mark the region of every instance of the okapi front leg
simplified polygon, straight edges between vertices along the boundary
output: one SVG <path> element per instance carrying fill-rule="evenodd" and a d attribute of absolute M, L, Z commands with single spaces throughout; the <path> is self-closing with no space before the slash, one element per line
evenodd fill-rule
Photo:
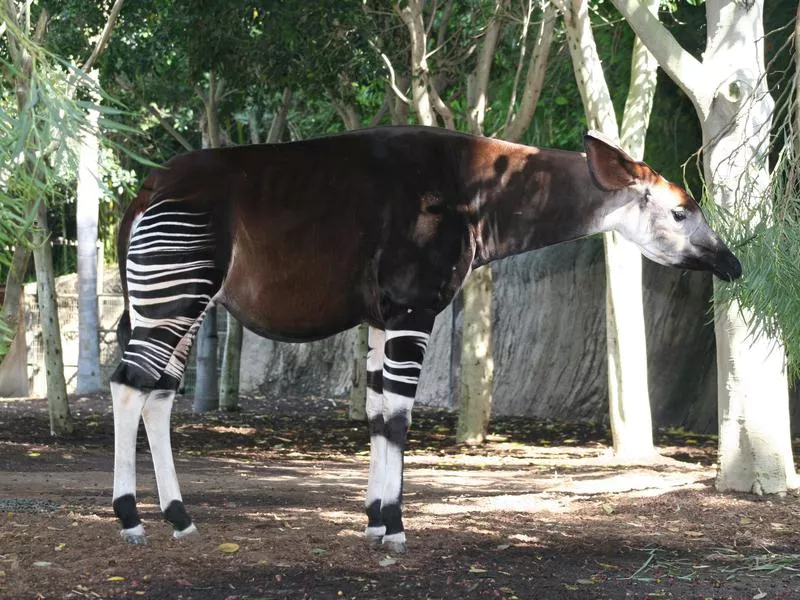
<path fill-rule="evenodd" d="M 403 455 L 408 431 L 411 421 L 411 414 L 423 361 L 435 315 L 432 311 L 408 309 L 404 313 L 387 321 L 385 355 L 383 367 L 383 391 L 384 395 L 383 414 L 384 425 L 383 430 L 386 441 L 386 456 L 383 491 L 381 498 L 381 519 L 386 529 L 383 539 L 383 545 L 393 552 L 406 552 L 406 538 L 402 521 Z"/>
<path fill-rule="evenodd" d="M 384 488 L 387 440 L 384 434 L 383 399 L 383 375 L 385 332 L 369 326 L 368 342 L 369 348 L 367 356 L 367 387 L 366 410 L 370 434 L 370 464 L 365 506 L 368 522 L 365 534 L 368 541 L 375 544 L 380 544 L 386 531 L 381 516 L 381 500 Z"/>

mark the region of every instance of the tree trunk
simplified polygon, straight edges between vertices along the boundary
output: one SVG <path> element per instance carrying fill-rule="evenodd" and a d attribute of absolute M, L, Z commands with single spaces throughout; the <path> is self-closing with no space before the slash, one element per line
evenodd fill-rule
<path fill-rule="evenodd" d="M 78 253 L 77 265 L 79 288 L 79 345 L 77 383 L 77 393 L 84 394 L 94 393 L 102 389 L 102 373 L 100 365 L 100 353 L 97 274 L 98 264 L 98 254 L 97 250 L 99 205 L 101 193 L 100 185 L 98 127 L 99 111 L 93 109 L 88 111 L 87 118 L 88 126 L 81 139 L 77 187 L 77 231 Z M 96 70 L 89 76 L 96 80 Z"/>
<path fill-rule="evenodd" d="M 460 406 L 457 430 L 457 439 L 458 443 L 478 444 L 483 442 L 487 433 L 491 412 L 493 369 L 492 342 L 491 336 L 492 306 L 492 267 L 488 265 L 474 271 L 462 291 L 464 307 L 462 328 Z"/>
<path fill-rule="evenodd" d="M 37 208 L 37 223 L 32 233 L 34 247 L 33 252 L 36 273 L 38 300 L 44 350 L 44 360 L 46 373 L 48 406 L 50 419 L 51 434 L 55 436 L 67 435 L 73 433 L 74 427 L 68 404 L 62 352 L 60 327 L 58 317 L 51 247 L 47 222 L 47 207 L 42 201 Z"/>
<path fill-rule="evenodd" d="M 243 336 L 243 326 L 227 311 L 226 316 L 226 323 L 227 333 L 223 350 L 222 369 L 220 377 L 220 390 L 219 409 L 230 412 L 237 411 L 238 407 L 241 355 Z"/>
<path fill-rule="evenodd" d="M 3 320 L 7 327 L 12 331 L 16 331 L 17 325 L 21 312 L 23 293 L 23 284 L 29 261 L 31 255 L 31 251 L 28 245 L 28 240 L 21 240 L 15 247 L 6 282 L 5 294 L 2 315 Z"/>
<path fill-rule="evenodd" d="M 216 304 L 212 300 L 197 333 L 196 344 L 196 376 L 193 408 L 193 412 L 202 412 L 219 409 L 218 351 L 217 312 Z M 222 91 L 223 81 L 218 81 L 213 70 L 209 76 L 209 88 L 207 94 L 199 93 L 205 108 L 205 134 L 203 138 L 203 147 L 215 148 L 220 147 L 220 133 L 218 119 L 218 101 Z"/>
<path fill-rule="evenodd" d="M 197 334 L 196 347 L 196 377 L 194 394 L 193 411 L 197 413 L 219 409 L 219 384 L 217 369 L 218 334 L 217 327 L 217 308 L 216 303 L 212 302 L 207 311 Z"/>
<path fill-rule="evenodd" d="M 609 386 L 609 404 L 614 453 L 620 459 L 637 461 L 653 459 L 657 454 L 653 445 L 647 374 L 647 354 L 642 289 L 642 264 L 639 249 L 611 231 L 604 235 L 606 278 L 606 338 Z M 597 129 L 613 139 L 618 139 L 619 132 L 615 113 L 592 32 L 587 0 L 571 0 L 569 5 L 561 4 L 575 72 L 590 127 Z M 654 88 L 656 63 L 648 58 L 647 49 L 639 45 L 634 48 L 630 89 L 626 107 L 627 126 L 626 133 L 629 140 L 638 142 L 635 149 L 641 159 Z"/>
<path fill-rule="evenodd" d="M 352 386 L 349 397 L 349 416 L 351 420 L 365 421 L 367 417 L 366 414 L 366 396 L 367 392 L 366 379 L 366 358 L 369 350 L 368 341 L 368 325 L 362 324 L 356 328 L 356 333 L 354 342 Z"/>
<path fill-rule="evenodd" d="M 764 65 L 763 0 L 740 2 L 728 0 L 709 0 L 705 3 L 707 20 L 707 42 L 702 64 L 682 48 L 671 34 L 643 7 L 641 0 L 612 0 L 670 76 L 692 100 L 702 124 L 704 173 L 711 195 L 716 203 L 740 218 L 752 218 L 751 207 L 766 198 L 769 179 L 767 153 L 774 102 L 767 87 Z M 718 380 L 719 458 L 717 489 L 757 493 L 779 493 L 798 486 L 792 458 L 789 427 L 788 388 L 781 342 L 763 335 L 756 337 L 747 323 L 750 315 L 734 302 L 730 309 L 715 308 Z"/>

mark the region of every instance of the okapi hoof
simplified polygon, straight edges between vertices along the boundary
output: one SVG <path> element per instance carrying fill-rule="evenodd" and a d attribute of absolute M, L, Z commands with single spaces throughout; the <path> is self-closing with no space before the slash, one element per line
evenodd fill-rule
<path fill-rule="evenodd" d="M 365 538 L 369 546 L 374 548 L 378 548 L 381 544 L 386 530 L 385 526 L 368 526 L 365 530 Z"/>
<path fill-rule="evenodd" d="M 393 554 L 405 554 L 407 551 L 406 537 L 404 532 L 395 534 L 385 535 L 382 540 L 382 549 Z"/>
<path fill-rule="evenodd" d="M 190 539 L 199 537 L 199 532 L 194 523 L 191 523 L 189 526 L 182 530 L 173 529 L 173 539 L 184 539 L 188 538 Z"/>
<path fill-rule="evenodd" d="M 128 529 L 124 529 L 120 531 L 120 535 L 126 544 L 137 545 L 147 545 L 147 540 L 143 526 L 140 524 Z"/>

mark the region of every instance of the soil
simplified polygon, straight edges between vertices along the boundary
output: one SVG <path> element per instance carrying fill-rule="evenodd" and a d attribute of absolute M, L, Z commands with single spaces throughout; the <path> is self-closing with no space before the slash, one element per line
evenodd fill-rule
<path fill-rule="evenodd" d="M 35 399 L 0 401 L 0 599 L 48 598 L 255 599 L 559 599 L 630 598 L 748 599 L 800 598 L 800 504 L 796 495 L 763 498 L 715 493 L 713 486 L 716 439 L 677 431 L 658 432 L 659 451 L 666 459 L 653 466 L 620 465 L 609 458 L 607 429 L 599 424 L 571 424 L 508 418 L 494 420 L 490 440 L 476 449 L 454 445 L 455 416 L 447 412 L 416 409 L 406 462 L 405 511 L 410 552 L 395 557 L 369 547 L 361 537 L 365 523 L 362 508 L 368 462 L 367 427 L 348 419 L 344 404 L 327 400 L 272 401 L 243 398 L 240 413 L 194 416 L 188 399 L 179 400 L 173 418 L 173 440 L 184 499 L 201 533 L 192 539 L 175 541 L 160 516 L 146 440 L 140 430 L 138 500 L 149 538 L 147 547 L 122 544 L 111 508 L 113 421 L 107 396 L 71 398 L 78 433 L 70 440 L 51 439 L 45 401 Z"/>

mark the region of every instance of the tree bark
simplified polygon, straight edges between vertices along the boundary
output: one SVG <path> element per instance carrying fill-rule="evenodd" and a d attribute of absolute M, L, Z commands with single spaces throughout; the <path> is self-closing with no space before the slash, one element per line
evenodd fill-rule
<path fill-rule="evenodd" d="M 617 458 L 629 461 L 653 460 L 657 455 L 653 444 L 648 385 L 647 353 L 642 288 L 642 263 L 639 248 L 611 231 L 604 235 L 606 278 L 606 339 L 609 385 L 609 405 L 614 453 Z M 587 0 L 571 0 L 570 5 L 562 4 L 570 52 L 589 124 L 613 139 L 618 139 L 619 133 L 616 117 L 591 28 Z M 626 106 L 626 138 L 636 146 L 632 148 L 641 160 L 654 89 L 656 65 L 646 48 L 639 44 L 634 47 L 630 88 Z"/>
<path fill-rule="evenodd" d="M 208 307 L 202 323 L 198 331 L 196 341 L 197 346 L 196 355 L 196 376 L 193 407 L 193 412 L 204 412 L 218 409 L 220 401 L 218 370 L 218 324 L 216 303 L 212 300 Z M 223 86 L 223 81 L 218 81 L 213 69 L 209 75 L 209 86 L 207 94 L 199 93 L 205 107 L 205 134 L 203 138 L 203 147 L 220 148 L 220 133 L 218 119 L 218 103 Z"/>
<path fill-rule="evenodd" d="M 367 419 L 366 410 L 366 396 L 367 392 L 366 379 L 366 358 L 369 350 L 368 341 L 368 333 L 369 329 L 367 325 L 361 324 L 356 329 L 356 333 L 354 341 L 352 386 L 349 397 L 349 417 L 353 420 L 364 421 Z"/>
<path fill-rule="evenodd" d="M 492 353 L 491 325 L 492 317 L 492 268 L 487 265 L 473 272 L 463 290 L 463 322 L 462 326 L 460 407 L 456 437 L 459 443 L 474 444 L 482 443 L 487 435 L 491 412 L 492 390 L 494 364 Z"/>
<path fill-rule="evenodd" d="M 736 2 L 728 0 L 710 0 L 706 2 L 707 42 L 702 64 L 685 51 L 639 0 L 612 0 L 665 70 L 693 101 L 702 125 L 704 173 L 710 193 L 716 203 L 741 218 L 754 214 L 748 210 L 765 197 L 769 180 L 767 150 L 774 103 L 767 87 L 763 51 L 763 0 Z M 715 307 L 718 377 L 719 462 L 717 489 L 757 493 L 779 493 L 799 486 L 793 464 L 789 427 L 788 388 L 781 342 L 763 335 L 755 336 L 748 324 L 750 314 L 735 302 L 728 308 Z"/>
<path fill-rule="evenodd" d="M 530 59 L 519 109 L 515 110 L 513 106 L 509 106 L 509 112 L 502 135 L 503 139 L 514 142 L 518 142 L 527 130 L 535 112 L 542 89 L 544 77 L 552 43 L 556 18 L 555 7 L 550 3 L 546 3 L 535 47 Z"/>
<path fill-rule="evenodd" d="M 37 222 L 32 234 L 34 247 L 33 252 L 36 274 L 38 300 L 43 341 L 47 388 L 47 394 L 51 433 L 54 437 L 73 433 L 74 427 L 68 403 L 64 370 L 60 328 L 58 316 L 51 247 L 47 222 L 47 209 L 45 203 L 40 202 L 37 209 Z"/>
<path fill-rule="evenodd" d="M 77 206 L 76 213 L 77 227 L 78 259 L 77 266 L 79 286 L 79 345 L 77 383 L 76 391 L 80 394 L 88 394 L 98 392 L 102 387 L 102 373 L 100 363 L 99 321 L 97 280 L 98 258 L 97 248 L 98 234 L 99 203 L 101 194 L 99 169 L 100 165 L 98 131 L 99 110 L 91 109 L 87 113 L 87 127 L 81 139 L 77 186 Z M 96 81 L 97 75 L 96 71 L 89 76 Z M 99 102 L 99 97 L 95 97 L 94 101 Z"/>

